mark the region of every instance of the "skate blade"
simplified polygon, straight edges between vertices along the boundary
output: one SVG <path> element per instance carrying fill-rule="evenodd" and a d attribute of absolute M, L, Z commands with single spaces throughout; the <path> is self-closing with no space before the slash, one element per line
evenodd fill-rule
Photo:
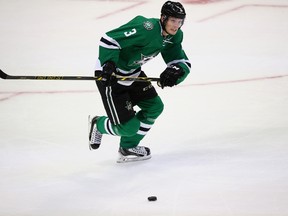
<path fill-rule="evenodd" d="M 134 162 L 146 160 L 150 159 L 152 156 L 150 155 L 141 157 L 133 156 L 126 156 L 120 155 L 117 161 L 117 163 L 121 163 Z"/>

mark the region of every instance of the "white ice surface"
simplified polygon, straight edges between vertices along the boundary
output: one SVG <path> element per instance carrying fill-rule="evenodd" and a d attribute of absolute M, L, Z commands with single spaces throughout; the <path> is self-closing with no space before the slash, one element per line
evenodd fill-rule
<path fill-rule="evenodd" d="M 94 81 L 34 81 L 0 80 L 0 216 L 120 216 L 124 215 L 189 216 L 288 216 L 288 210 L 288 22 L 288 1 L 284 0 L 228 0 L 210 4 L 184 4 L 188 14 L 183 30 L 185 34 L 183 46 L 192 63 L 191 73 L 184 83 L 174 88 L 156 89 L 165 103 L 165 110 L 141 144 L 151 147 L 152 159 L 138 163 L 116 164 L 119 137 L 104 136 L 101 148 L 96 151 L 89 151 L 87 141 L 87 118 L 89 114 L 105 114 Z M 28 0 L 0 0 L 0 68 L 7 73 L 15 75 L 93 75 L 94 64 L 98 53 L 98 41 L 104 32 L 120 25 L 139 14 L 149 17 L 158 17 L 160 8 L 164 1 L 137 2 L 132 1 Z M 158 76 L 165 66 L 160 57 L 142 67 L 149 76 Z M 147 196 L 156 195 L 159 201 L 147 202 Z"/>

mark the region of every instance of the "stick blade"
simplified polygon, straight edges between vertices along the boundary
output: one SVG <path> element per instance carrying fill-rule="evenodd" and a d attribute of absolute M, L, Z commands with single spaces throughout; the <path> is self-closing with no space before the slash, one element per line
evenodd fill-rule
<path fill-rule="evenodd" d="M 5 73 L 0 69 L 0 76 L 2 79 L 6 79 L 7 78 L 7 74 Z"/>

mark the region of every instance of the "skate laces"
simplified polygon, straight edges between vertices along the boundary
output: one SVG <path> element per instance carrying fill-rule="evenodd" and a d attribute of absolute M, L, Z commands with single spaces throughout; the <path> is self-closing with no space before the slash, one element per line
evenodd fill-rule
<path fill-rule="evenodd" d="M 92 131 L 90 142 L 92 144 L 98 144 L 100 145 L 101 143 L 102 135 L 97 129 L 96 125 L 95 125 Z"/>
<path fill-rule="evenodd" d="M 127 149 L 129 152 L 132 152 L 137 154 L 140 155 L 147 155 L 147 152 L 144 146 L 138 146 L 133 148 Z"/>
<path fill-rule="evenodd" d="M 121 147 L 119 149 L 119 157 L 117 161 L 117 163 L 121 163 L 128 162 L 137 161 L 146 160 L 151 158 L 151 153 L 149 148 L 144 146 L 137 146 L 133 148 L 130 148 L 126 149 Z"/>

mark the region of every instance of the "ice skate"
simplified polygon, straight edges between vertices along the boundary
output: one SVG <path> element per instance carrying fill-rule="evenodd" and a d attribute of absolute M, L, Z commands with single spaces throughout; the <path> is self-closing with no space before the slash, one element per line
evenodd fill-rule
<path fill-rule="evenodd" d="M 98 149 L 101 143 L 102 135 L 97 129 L 97 119 L 100 117 L 96 116 L 91 119 L 89 115 L 89 146 L 90 150 L 93 150 Z"/>
<path fill-rule="evenodd" d="M 136 161 L 146 160 L 151 158 L 151 153 L 149 148 L 147 147 L 142 146 L 138 146 L 134 148 L 123 149 L 125 148 L 120 147 L 118 153 L 119 153 L 119 157 L 117 161 L 119 163 L 131 162 Z"/>

